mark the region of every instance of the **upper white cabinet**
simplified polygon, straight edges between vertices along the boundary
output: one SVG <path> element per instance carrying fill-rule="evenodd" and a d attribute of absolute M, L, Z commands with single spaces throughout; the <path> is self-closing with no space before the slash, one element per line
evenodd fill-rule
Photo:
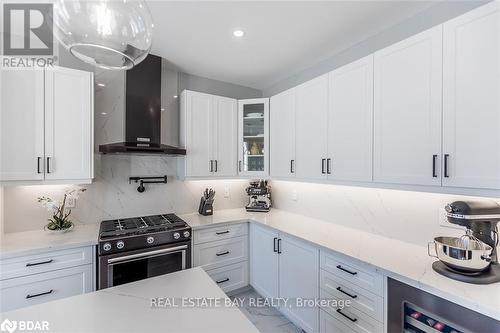
<path fill-rule="evenodd" d="M 0 181 L 19 181 L 26 182 L 43 180 L 47 183 L 60 182 L 72 182 L 83 183 L 90 182 L 93 177 L 93 73 L 58 67 L 44 70 L 22 70 L 2 71 L 2 110 L 0 115 L 1 143 Z"/>
<path fill-rule="evenodd" d="M 269 98 L 238 100 L 238 116 L 239 120 L 238 131 L 239 135 L 238 162 L 238 171 L 240 175 L 249 176 L 264 176 L 268 175 L 269 161 Z"/>
<path fill-rule="evenodd" d="M 333 71 L 329 75 L 329 102 L 328 125 L 328 147 L 327 170 L 328 178 L 333 180 L 372 181 L 372 149 L 373 117 L 373 54 Z"/>
<path fill-rule="evenodd" d="M 443 80 L 443 185 L 447 186 L 500 189 L 500 2 L 494 1 L 445 23 L 444 28 L 444 35 L 443 61 L 444 65 Z"/>
<path fill-rule="evenodd" d="M 295 173 L 295 101 L 296 97 L 295 93 L 296 89 L 291 89 L 274 96 L 270 98 L 270 126 L 272 130 L 270 132 L 270 175 L 276 177 L 294 177 Z"/>
<path fill-rule="evenodd" d="M 297 97 L 296 104 L 296 137 L 295 141 L 296 153 L 295 171 L 298 178 L 315 179 L 325 179 L 327 175 L 327 131 L 328 123 L 327 119 L 328 111 L 328 73 L 296 87 L 296 93 Z M 279 127 L 273 129 L 279 131 Z"/>
<path fill-rule="evenodd" d="M 442 53 L 442 27 L 438 26 L 388 47 L 375 53 L 374 60 L 374 182 L 428 185 L 441 185 L 439 162 L 441 151 Z"/>
<path fill-rule="evenodd" d="M 180 144 L 187 149 L 187 154 L 184 160 L 185 177 L 228 176 L 233 176 L 237 175 L 236 168 L 237 118 L 237 100 L 229 98 L 185 90 L 181 95 L 181 113 Z"/>

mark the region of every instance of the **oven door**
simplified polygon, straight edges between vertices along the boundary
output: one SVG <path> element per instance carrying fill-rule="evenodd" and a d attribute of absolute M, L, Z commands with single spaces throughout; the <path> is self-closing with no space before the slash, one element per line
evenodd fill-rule
<path fill-rule="evenodd" d="M 108 255 L 99 256 L 99 289 L 102 289 L 127 283 L 173 272 L 186 269 L 191 267 L 191 259 L 190 242 L 182 242 L 178 243 L 144 249 L 125 252 Z"/>

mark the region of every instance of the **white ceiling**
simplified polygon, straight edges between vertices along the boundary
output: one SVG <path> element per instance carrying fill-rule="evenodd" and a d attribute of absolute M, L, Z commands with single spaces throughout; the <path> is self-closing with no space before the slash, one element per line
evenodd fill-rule
<path fill-rule="evenodd" d="M 166 58 L 183 71 L 192 74 L 260 89 L 268 87 L 275 83 L 317 63 L 432 6 L 436 2 L 424 1 L 220 1 L 155 1 L 148 1 L 155 25 L 152 53 Z M 245 31 L 245 36 L 239 39 L 231 34 L 236 28 Z"/>

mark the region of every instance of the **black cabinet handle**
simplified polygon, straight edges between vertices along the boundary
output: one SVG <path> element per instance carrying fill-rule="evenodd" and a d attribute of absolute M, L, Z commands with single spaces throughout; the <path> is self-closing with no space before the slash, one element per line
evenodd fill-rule
<path fill-rule="evenodd" d="M 41 157 L 37 157 L 37 173 L 39 174 L 43 173 L 41 172 L 40 163 L 42 158 Z"/>
<path fill-rule="evenodd" d="M 437 172 L 436 168 L 437 160 L 438 155 L 433 155 L 432 168 L 433 172 L 432 175 L 435 179 L 437 176 Z"/>
<path fill-rule="evenodd" d="M 46 165 L 47 173 L 51 173 L 50 168 L 50 158 L 52 157 L 47 157 L 46 160 Z"/>
<path fill-rule="evenodd" d="M 212 172 L 213 172 L 213 160 L 210 160 L 209 165 L 209 171 Z"/>
<path fill-rule="evenodd" d="M 353 318 L 347 315 L 340 310 L 342 309 L 337 309 L 336 311 L 343 316 L 352 322 L 356 322 L 357 320 L 357 318 Z"/>
<path fill-rule="evenodd" d="M 341 270 L 352 275 L 357 275 L 357 272 L 354 272 L 344 268 L 340 265 L 337 265 L 336 268 Z"/>
<path fill-rule="evenodd" d="M 229 233 L 231 231 L 227 230 L 226 231 L 218 232 L 214 233 L 217 235 L 220 235 Z"/>
<path fill-rule="evenodd" d="M 242 170 L 242 164 L 241 160 L 239 161 L 238 162 L 238 167 L 240 173 Z"/>
<path fill-rule="evenodd" d="M 447 178 L 449 177 L 448 170 L 448 164 L 449 154 L 445 154 L 444 157 L 444 177 Z"/>
<path fill-rule="evenodd" d="M 53 259 L 51 259 L 49 260 L 40 262 L 30 263 L 26 263 L 26 267 L 37 266 L 37 265 L 48 264 L 53 262 Z"/>
<path fill-rule="evenodd" d="M 215 172 L 218 172 L 218 160 L 215 160 Z"/>
<path fill-rule="evenodd" d="M 226 255 L 230 253 L 229 251 L 227 251 L 220 253 L 216 253 L 216 256 L 221 256 Z"/>
<path fill-rule="evenodd" d="M 290 160 L 290 173 L 295 173 L 294 166 L 295 162 L 292 158 L 292 160 Z"/>
<path fill-rule="evenodd" d="M 321 170 L 322 174 L 325 174 L 325 165 L 326 159 L 323 158 L 321 161 Z"/>
<path fill-rule="evenodd" d="M 357 295 L 352 295 L 352 294 L 345 292 L 347 291 L 342 290 L 340 286 L 335 289 L 342 293 L 352 298 L 357 298 Z"/>
<path fill-rule="evenodd" d="M 224 278 L 226 279 L 216 281 L 217 284 L 224 283 L 224 282 L 228 282 L 229 280 L 229 278 Z"/>
<path fill-rule="evenodd" d="M 53 289 L 50 290 L 46 292 L 41 293 L 32 295 L 30 294 L 26 295 L 26 299 L 28 299 L 41 296 L 51 294 L 53 291 Z"/>
<path fill-rule="evenodd" d="M 281 241 L 282 239 L 281 238 L 277 240 L 278 250 L 277 248 L 277 253 L 279 254 L 283 253 L 281 251 Z"/>
<path fill-rule="evenodd" d="M 277 248 L 277 241 L 278 239 L 279 238 L 275 237 L 273 239 L 273 252 L 277 252 L 278 251 Z"/>
<path fill-rule="evenodd" d="M 327 158 L 327 174 L 331 174 L 331 158 Z"/>

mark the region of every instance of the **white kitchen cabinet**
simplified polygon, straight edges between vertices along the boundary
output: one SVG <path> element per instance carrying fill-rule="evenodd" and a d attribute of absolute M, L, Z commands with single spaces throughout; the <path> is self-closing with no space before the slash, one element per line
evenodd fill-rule
<path fill-rule="evenodd" d="M 295 302 L 297 298 L 302 299 L 317 299 L 319 292 L 319 250 L 310 244 L 297 238 L 279 232 L 273 229 L 255 224 L 250 224 L 250 284 L 261 296 L 271 298 L 289 298 L 290 302 Z M 309 332 L 318 332 L 319 310 L 315 307 L 299 306 L 289 303 L 290 307 L 282 307 L 278 309 L 298 326 Z"/>
<path fill-rule="evenodd" d="M 261 177 L 268 175 L 269 161 L 269 98 L 261 98 L 257 99 L 238 100 L 238 133 L 239 137 L 238 142 L 238 170 L 239 174 L 244 176 Z"/>
<path fill-rule="evenodd" d="M 297 87 L 296 114 L 296 139 L 295 143 L 296 149 L 296 177 L 304 179 L 326 179 L 327 139 L 327 133 L 328 123 L 327 119 L 328 111 L 328 74 L 326 74 L 302 84 Z"/>
<path fill-rule="evenodd" d="M 270 98 L 270 174 L 274 177 L 294 177 L 295 173 L 295 111 L 295 107 L 296 89 L 291 89 Z"/>
<path fill-rule="evenodd" d="M 93 179 L 93 73 L 64 68 L 45 69 L 45 179 L 49 180 L 82 179 Z"/>
<path fill-rule="evenodd" d="M 81 183 L 90 182 L 93 177 L 93 73 L 59 67 L 42 70 L 2 71 L 2 112 L 0 116 L 1 138 L 0 181 L 19 181 L 27 183 L 39 184 L 43 181 L 49 183 L 69 181 Z"/>
<path fill-rule="evenodd" d="M 373 117 L 373 54 L 332 71 L 329 75 L 329 102 L 328 125 L 328 148 L 327 171 L 328 179 L 351 181 L 372 181 L 372 149 Z"/>
<path fill-rule="evenodd" d="M 250 228 L 250 283 L 255 290 L 263 297 L 274 298 L 278 297 L 279 293 L 278 284 L 278 274 L 279 266 L 277 249 L 278 243 L 279 233 L 275 230 L 251 223 Z"/>
<path fill-rule="evenodd" d="M 374 182 L 426 185 L 441 185 L 439 161 L 441 153 L 441 118 L 442 84 L 442 26 L 438 26 L 376 52 L 374 59 Z"/>
<path fill-rule="evenodd" d="M 281 235 L 279 241 L 279 278 L 279 297 L 291 300 L 314 300 L 319 298 L 318 280 L 319 278 L 319 251 L 317 247 L 291 236 L 285 235 Z M 297 304 L 293 304 L 289 307 L 283 307 L 282 310 L 293 322 L 307 332 L 318 332 L 318 324 L 319 308 Z"/>
<path fill-rule="evenodd" d="M 236 166 L 237 120 L 237 100 L 229 98 L 186 90 L 181 93 L 181 115 L 180 144 L 188 150 L 184 161 L 185 177 L 233 176 L 237 175 Z"/>
<path fill-rule="evenodd" d="M 44 76 L 43 70 L 0 70 L 1 88 L 0 137 L 0 181 L 33 180 L 43 180 L 44 176 L 43 167 L 44 159 Z"/>
<path fill-rule="evenodd" d="M 500 2 L 494 1 L 449 21 L 444 24 L 443 41 L 443 163 L 443 186 L 500 189 Z"/>

